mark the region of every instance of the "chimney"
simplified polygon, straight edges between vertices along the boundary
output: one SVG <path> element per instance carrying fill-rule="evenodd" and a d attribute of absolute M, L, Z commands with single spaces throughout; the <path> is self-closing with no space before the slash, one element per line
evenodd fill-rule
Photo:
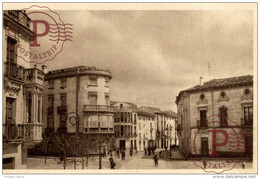
<path fill-rule="evenodd" d="M 42 65 L 42 70 L 44 73 L 45 74 L 48 72 L 47 67 L 46 65 Z"/>
<path fill-rule="evenodd" d="M 203 84 L 203 77 L 200 77 L 200 86 L 204 85 Z"/>

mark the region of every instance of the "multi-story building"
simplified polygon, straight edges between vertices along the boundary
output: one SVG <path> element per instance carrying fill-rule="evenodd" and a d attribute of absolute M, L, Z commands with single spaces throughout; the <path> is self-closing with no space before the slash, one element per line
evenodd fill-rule
<path fill-rule="evenodd" d="M 116 143 L 116 147 L 120 150 L 127 150 L 127 151 L 131 149 L 137 150 L 138 141 L 137 130 L 137 106 L 131 103 L 125 102 L 114 102 L 115 101 L 111 102 L 112 107 L 113 106 L 115 114 L 114 117 L 115 135 Z"/>
<path fill-rule="evenodd" d="M 20 45 L 26 49 L 30 49 L 30 43 L 33 38 L 33 33 L 30 29 L 30 20 L 24 11 L 4 11 L 3 20 L 4 20 L 3 33 L 3 63 L 4 61 L 3 101 L 3 169 L 26 168 L 27 158 L 27 150 L 43 140 L 42 139 L 42 98 L 44 77 L 44 73 L 30 62 L 29 56 L 25 56 L 24 59 L 20 58 L 22 51 L 18 49 L 18 45 Z M 22 21 L 18 20 L 22 18 Z"/>
<path fill-rule="evenodd" d="M 138 112 L 137 110 L 138 118 L 137 122 L 138 140 L 138 151 L 144 151 L 146 147 L 147 150 L 155 148 L 156 132 L 155 128 L 156 130 L 155 116 L 153 113 L 149 113 L 144 111 L 139 110 Z"/>
<path fill-rule="evenodd" d="M 177 120 L 177 114 L 175 112 L 168 110 L 169 111 L 164 111 L 165 117 L 166 128 L 165 129 L 166 143 L 167 149 L 170 146 L 178 146 L 178 142 L 177 129 L 176 131 L 177 127 L 176 128 Z"/>
<path fill-rule="evenodd" d="M 214 79 L 193 87 L 180 92 L 176 99 L 178 114 L 178 126 L 177 128 L 180 141 L 180 150 L 183 155 L 187 157 L 191 155 L 199 154 L 203 156 L 211 156 L 216 153 L 220 156 L 232 156 L 237 154 L 241 154 L 250 157 L 252 156 L 253 126 L 253 76 L 247 75 L 249 76 L 243 76 L 220 79 Z M 232 141 L 234 137 L 230 136 L 231 142 L 230 140 L 226 141 L 222 134 L 216 133 L 213 135 L 214 131 L 220 132 L 226 136 L 238 134 L 246 134 L 238 137 L 245 141 L 244 142 L 237 151 L 233 148 L 235 141 Z"/>
<path fill-rule="evenodd" d="M 70 134 L 78 133 L 88 135 L 94 135 L 100 138 L 108 137 L 109 140 L 103 142 L 102 150 L 110 147 L 110 143 L 114 135 L 114 116 L 113 111 L 110 106 L 110 96 L 109 83 L 112 77 L 110 72 L 107 70 L 100 70 L 93 67 L 79 66 L 77 67 L 67 68 L 48 72 L 45 77 L 45 81 L 44 85 L 46 90 L 44 91 L 43 102 L 44 106 L 43 111 L 43 126 L 46 132 L 53 132 L 57 133 L 64 132 Z M 72 122 L 69 119 L 70 114 L 76 116 L 76 121 Z M 78 125 L 73 124 L 78 121 Z"/>
<path fill-rule="evenodd" d="M 150 113 L 154 115 L 154 126 L 153 130 L 155 133 L 155 147 L 158 149 L 168 149 L 173 145 L 178 145 L 178 136 L 176 136 L 176 124 L 177 114 L 171 111 L 162 111 L 158 108 L 150 107 L 141 106 L 143 107 L 138 108 L 142 111 L 144 111 Z"/>

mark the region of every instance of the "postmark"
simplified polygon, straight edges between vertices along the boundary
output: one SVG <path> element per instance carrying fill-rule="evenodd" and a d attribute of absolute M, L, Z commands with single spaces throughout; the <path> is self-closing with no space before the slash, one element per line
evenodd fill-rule
<path fill-rule="evenodd" d="M 246 139 L 247 135 L 242 129 L 240 125 L 236 122 L 227 117 L 222 117 L 214 115 L 210 116 L 203 120 L 197 121 L 197 124 L 191 127 L 190 135 L 187 140 L 189 154 L 193 161 L 194 165 L 208 173 L 222 174 L 221 173 L 232 170 L 238 165 L 243 165 L 244 160 L 245 152 L 249 150 L 252 150 L 252 146 L 248 146 Z"/>
<path fill-rule="evenodd" d="M 21 59 L 28 63 L 42 64 L 48 61 L 51 61 L 57 57 L 62 51 L 64 47 L 65 42 L 72 41 L 73 35 L 73 24 L 64 22 L 59 14 L 48 7 L 44 6 L 33 5 L 29 7 L 21 10 L 18 15 L 18 23 L 12 28 L 13 32 L 9 31 L 7 33 L 14 33 L 11 35 L 15 38 L 17 48 L 15 52 L 18 59 Z M 25 29 L 29 32 L 32 32 L 32 37 L 30 45 L 28 46 L 23 45 L 20 41 L 20 30 L 19 26 L 23 24 Z M 26 19 L 29 19 L 28 24 L 23 23 L 26 23 Z M 9 42 L 10 47 L 12 47 L 11 42 Z"/>

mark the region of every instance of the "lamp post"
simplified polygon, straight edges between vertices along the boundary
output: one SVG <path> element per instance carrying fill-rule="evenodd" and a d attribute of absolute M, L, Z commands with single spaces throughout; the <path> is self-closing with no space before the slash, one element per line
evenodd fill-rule
<path fill-rule="evenodd" d="M 71 112 L 67 114 L 65 119 L 67 120 L 65 121 L 69 121 L 72 126 L 76 126 L 76 134 L 75 132 L 76 138 L 76 150 L 79 150 L 78 149 L 78 145 L 79 141 L 78 143 L 79 131 L 79 115 L 75 112 Z M 75 155 L 74 164 L 74 169 L 76 169 L 76 163 L 77 153 L 78 151 L 76 151 Z M 66 152 L 65 150 L 64 157 L 64 170 L 66 166 Z M 67 134 L 67 131 L 66 132 Z"/>

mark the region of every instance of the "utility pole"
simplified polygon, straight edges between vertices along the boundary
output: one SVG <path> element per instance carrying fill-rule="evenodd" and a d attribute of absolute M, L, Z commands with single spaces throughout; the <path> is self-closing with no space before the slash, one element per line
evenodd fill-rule
<path fill-rule="evenodd" d="M 208 67 L 208 71 L 209 79 L 210 81 L 210 67 L 211 69 L 210 63 L 207 63 Z"/>

